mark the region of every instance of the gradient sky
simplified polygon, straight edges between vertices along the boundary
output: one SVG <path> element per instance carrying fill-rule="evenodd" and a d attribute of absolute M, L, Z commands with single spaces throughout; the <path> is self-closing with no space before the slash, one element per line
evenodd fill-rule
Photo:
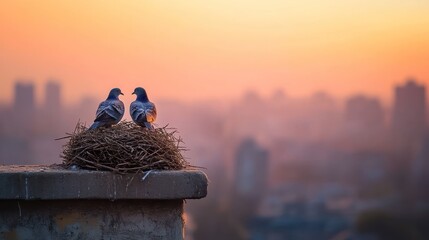
<path fill-rule="evenodd" d="M 266 95 L 281 87 L 290 96 L 304 96 L 319 90 L 325 90 L 339 97 L 359 92 L 378 95 L 385 99 L 390 99 L 393 85 L 402 82 L 407 76 L 413 76 L 422 82 L 429 84 L 429 1 L 423 0 L 394 1 L 344 0 L 257 1 L 235 0 L 200 1 L 194 0 L 128 0 L 124 1 L 88 0 L 62 0 L 26 1 L 0 1 L 0 101 L 8 102 L 12 99 L 14 81 L 18 78 L 30 79 L 36 83 L 39 96 L 43 93 L 43 85 L 49 77 L 60 79 L 64 90 L 64 98 L 69 102 L 78 102 L 82 96 L 92 94 L 100 98 L 105 96 L 111 87 L 119 87 L 130 94 L 135 86 L 145 86 L 153 98 L 175 98 L 183 100 L 197 100 L 216 97 L 232 98 L 237 97 L 245 90 L 254 89 Z"/>

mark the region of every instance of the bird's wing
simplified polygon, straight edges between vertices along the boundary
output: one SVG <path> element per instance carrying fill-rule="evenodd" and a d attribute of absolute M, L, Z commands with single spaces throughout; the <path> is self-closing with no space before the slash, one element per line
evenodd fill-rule
<path fill-rule="evenodd" d="M 136 122 L 153 122 L 156 120 L 157 112 L 154 104 L 150 102 L 146 102 L 134 101 L 130 106 L 130 112 L 132 119 Z"/>
<path fill-rule="evenodd" d="M 139 101 L 135 101 L 131 103 L 130 108 L 130 113 L 133 120 L 137 122 L 140 118 L 143 113 L 144 115 L 144 110 L 143 103 Z"/>
<path fill-rule="evenodd" d="M 122 117 L 124 113 L 124 106 L 121 100 L 115 100 L 111 101 L 109 100 L 108 100 L 101 102 L 97 111 L 96 117 L 95 121 L 112 120 L 119 121 Z"/>
<path fill-rule="evenodd" d="M 125 110 L 123 102 L 119 100 L 115 100 L 112 105 L 112 107 L 115 111 L 114 110 L 115 115 L 119 120 L 123 117 Z"/>
<path fill-rule="evenodd" d="M 155 105 L 151 102 L 149 102 L 145 104 L 144 109 L 147 121 L 147 122 L 151 123 L 155 121 L 157 116 L 157 111 Z"/>
<path fill-rule="evenodd" d="M 96 118 L 101 114 L 102 114 L 105 108 L 108 107 L 109 103 L 108 101 L 104 101 L 100 103 L 97 109 L 96 114 Z"/>

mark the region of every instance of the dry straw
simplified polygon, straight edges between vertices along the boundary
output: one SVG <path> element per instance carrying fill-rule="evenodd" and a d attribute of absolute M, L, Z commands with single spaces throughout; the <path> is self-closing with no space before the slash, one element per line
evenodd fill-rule
<path fill-rule="evenodd" d="M 63 164 L 67 167 L 75 165 L 85 169 L 102 170 L 106 170 L 121 173 L 135 173 L 150 170 L 178 170 L 186 168 L 190 165 L 184 158 L 181 152 L 187 150 L 182 145 L 183 143 L 180 137 L 176 137 L 176 130 L 167 127 L 157 128 L 153 130 L 145 129 L 131 122 L 124 121 L 109 128 L 103 128 L 92 130 L 88 130 L 82 123 L 78 123 L 74 132 L 63 138 L 69 138 L 69 142 L 64 147 L 62 158 L 64 159 Z"/>

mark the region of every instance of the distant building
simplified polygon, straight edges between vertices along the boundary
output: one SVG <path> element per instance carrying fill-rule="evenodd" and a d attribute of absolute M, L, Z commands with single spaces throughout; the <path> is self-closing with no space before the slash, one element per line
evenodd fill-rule
<path fill-rule="evenodd" d="M 253 139 L 245 139 L 239 146 L 236 153 L 235 166 L 234 196 L 233 203 L 233 210 L 235 214 L 244 220 L 251 216 L 256 212 L 261 200 L 265 193 L 267 187 L 268 169 L 268 152 L 257 144 Z"/>
<path fill-rule="evenodd" d="M 10 121 L 8 125 L 16 132 L 16 136 L 28 138 L 33 134 L 34 129 L 36 108 L 35 97 L 35 91 L 33 83 L 27 83 L 17 82 L 15 85 L 14 99 L 12 112 Z"/>
<path fill-rule="evenodd" d="M 381 129 L 383 127 L 384 119 L 384 112 L 379 100 L 376 98 L 367 97 L 362 95 L 358 95 L 352 97 L 347 100 L 346 104 L 345 115 L 345 119 L 349 125 L 359 131 L 365 130 L 370 131 L 377 129 Z"/>
<path fill-rule="evenodd" d="M 393 110 L 392 121 L 392 129 L 395 141 L 395 147 L 399 150 L 406 152 L 413 152 L 420 143 L 427 128 L 426 123 L 426 97 L 425 86 L 420 85 L 410 78 L 404 85 L 398 86 L 395 89 L 395 93 Z"/>
<path fill-rule="evenodd" d="M 242 142 L 238 148 L 236 156 L 235 175 L 235 190 L 238 195 L 252 197 L 260 196 L 266 187 L 268 174 L 268 152 L 264 149 L 259 146 L 253 139 L 247 139 Z"/>
<path fill-rule="evenodd" d="M 245 219 L 253 214 L 256 210 L 264 194 L 267 187 L 268 169 L 268 152 L 257 144 L 253 139 L 245 139 L 239 146 L 236 153 L 235 166 L 234 197 L 233 204 L 233 209 L 237 215 Z"/>
<path fill-rule="evenodd" d="M 294 133 L 295 131 L 294 139 L 302 139 L 305 141 L 324 142 L 328 142 L 335 138 L 340 118 L 335 99 L 332 95 L 326 92 L 321 91 L 313 93 L 311 97 L 305 100 L 297 106 L 298 116 L 294 121 Z"/>
<path fill-rule="evenodd" d="M 50 80 L 45 86 L 45 96 L 43 108 L 43 116 L 39 117 L 40 121 L 40 127 L 41 125 L 43 130 L 42 132 L 50 134 L 55 133 L 58 129 L 62 120 L 61 105 L 61 85 L 53 80 Z"/>
<path fill-rule="evenodd" d="M 36 107 L 35 100 L 35 89 L 33 83 L 24 83 L 20 80 L 14 84 L 14 97 L 12 105 L 8 111 L 4 110 L 1 121 L 2 123 L 2 127 L 0 139 L 0 164 L 28 164 L 32 163 L 31 141 L 34 136 Z"/>
<path fill-rule="evenodd" d="M 45 89 L 45 104 L 44 104 L 46 109 L 50 109 L 50 111 L 59 111 L 61 107 L 61 88 L 60 84 L 52 80 L 46 84 Z"/>
<path fill-rule="evenodd" d="M 426 135 L 421 143 L 417 152 L 416 157 L 413 162 L 412 169 L 413 182 L 414 186 L 418 188 L 419 189 L 428 189 L 429 187 L 429 135 Z M 421 194 L 426 200 L 429 199 L 429 193 L 426 191 L 417 191 L 415 192 L 420 192 L 420 196 Z"/>
<path fill-rule="evenodd" d="M 378 98 L 361 95 L 356 95 L 347 99 L 343 118 L 345 138 L 343 144 L 354 150 L 373 150 L 382 148 L 385 143 L 386 132 L 384 114 L 384 110 Z"/>
<path fill-rule="evenodd" d="M 26 83 L 18 82 L 15 85 L 14 103 L 14 108 L 17 112 L 18 111 L 25 113 L 23 114 L 33 112 L 35 109 L 35 96 L 34 85 L 31 83 Z"/>

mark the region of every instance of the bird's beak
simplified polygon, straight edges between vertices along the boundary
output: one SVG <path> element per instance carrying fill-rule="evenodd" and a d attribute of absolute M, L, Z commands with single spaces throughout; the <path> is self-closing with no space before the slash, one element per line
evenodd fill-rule
<path fill-rule="evenodd" d="M 135 94 L 135 92 L 134 90 L 132 94 Z"/>
<path fill-rule="evenodd" d="M 121 91 L 120 95 L 124 95 Z"/>

